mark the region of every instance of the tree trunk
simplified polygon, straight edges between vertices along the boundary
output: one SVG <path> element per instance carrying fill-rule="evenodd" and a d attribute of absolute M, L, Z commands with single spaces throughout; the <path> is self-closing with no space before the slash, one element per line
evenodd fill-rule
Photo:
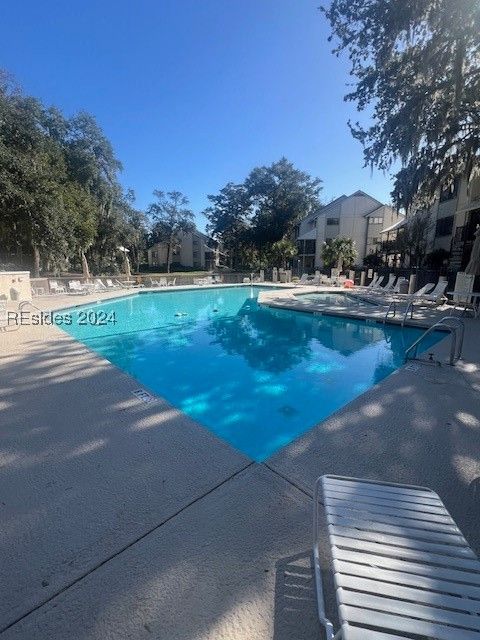
<path fill-rule="evenodd" d="M 169 275 L 170 271 L 171 255 L 171 246 L 172 246 L 171 242 L 168 242 L 167 245 L 167 272 Z"/>
<path fill-rule="evenodd" d="M 33 277 L 36 278 L 40 277 L 40 253 L 37 245 L 33 243 L 32 242 L 33 254 Z"/>
<path fill-rule="evenodd" d="M 82 264 L 82 269 L 83 277 L 86 279 L 90 279 L 91 275 L 90 274 L 88 262 L 85 254 L 84 251 L 80 251 L 80 255 Z"/>

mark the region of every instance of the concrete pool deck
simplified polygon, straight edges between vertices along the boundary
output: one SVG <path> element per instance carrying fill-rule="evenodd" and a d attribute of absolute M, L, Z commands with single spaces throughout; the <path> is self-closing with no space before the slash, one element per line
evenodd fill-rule
<path fill-rule="evenodd" d="M 2 640 L 81 639 L 241 640 L 245 639 L 304 640 L 321 637 L 317 622 L 311 565 L 311 496 L 314 479 L 325 472 L 428 485 L 439 493 L 476 552 L 480 551 L 480 321 L 467 318 L 463 360 L 455 368 L 416 363 L 401 369 L 261 464 L 254 463 L 161 399 L 146 405 L 131 394 L 140 384 L 55 327 L 23 327 L 0 333 L 2 387 L 0 391 L 2 552 L 0 627 Z M 120 295 L 116 292 L 103 295 L 35 299 L 35 304 L 44 309 L 60 308 Z M 435 354 L 442 359 L 448 354 L 447 339 L 434 347 Z M 363 315 L 356 309 L 344 314 Z M 421 322 L 428 324 L 428 310 Z"/>

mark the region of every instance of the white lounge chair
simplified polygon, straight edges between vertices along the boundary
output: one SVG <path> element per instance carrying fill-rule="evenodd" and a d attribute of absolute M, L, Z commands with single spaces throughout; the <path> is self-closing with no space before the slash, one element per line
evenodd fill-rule
<path fill-rule="evenodd" d="M 402 277 L 398 277 L 395 285 L 392 290 L 393 295 L 394 294 L 399 294 L 401 288 L 404 284 L 407 288 L 408 286 L 408 281 L 406 278 Z"/>
<path fill-rule="evenodd" d="M 112 280 L 107 278 L 105 281 L 106 289 L 111 290 L 118 290 L 119 288 L 123 288 L 117 283 L 114 283 Z"/>
<path fill-rule="evenodd" d="M 376 293 L 382 294 L 390 293 L 393 291 L 397 279 L 395 275 L 393 274 L 389 274 L 387 283 L 383 286 L 381 286 L 381 284 L 371 289 Z"/>
<path fill-rule="evenodd" d="M 71 280 L 73 281 L 69 281 L 68 285 L 70 294 L 79 295 L 84 295 L 88 293 L 89 289 L 80 283 L 80 281 L 76 280 Z"/>
<path fill-rule="evenodd" d="M 49 288 L 51 293 L 55 294 L 66 293 L 66 289 L 63 285 L 59 285 L 57 281 L 55 280 L 49 280 Z"/>
<path fill-rule="evenodd" d="M 161 277 L 161 278 L 157 280 L 151 278 L 147 278 L 144 282 L 148 285 L 146 286 L 156 287 L 167 286 L 167 280 L 165 277 Z"/>
<path fill-rule="evenodd" d="M 367 292 L 371 290 L 375 287 L 379 280 L 382 276 L 374 274 L 373 278 L 372 279 L 368 285 L 356 285 L 355 288 L 365 292 Z"/>
<path fill-rule="evenodd" d="M 366 289 L 372 289 L 376 287 L 379 283 L 382 278 L 383 281 L 383 276 L 382 276 L 379 274 L 378 274 L 374 276 L 371 281 L 365 288 Z"/>
<path fill-rule="evenodd" d="M 435 287 L 435 283 L 428 283 L 422 287 L 410 296 L 413 298 L 420 298 L 425 295 L 432 291 Z"/>
<path fill-rule="evenodd" d="M 446 289 L 448 285 L 448 282 L 444 280 L 439 280 L 435 287 L 430 293 L 426 293 L 418 297 L 422 303 L 432 303 L 435 305 L 440 305 L 447 300 L 445 293 Z"/>
<path fill-rule="evenodd" d="M 175 286 L 176 282 L 176 277 L 172 278 L 174 279 L 167 280 L 167 286 Z"/>
<path fill-rule="evenodd" d="M 318 615 L 327 640 L 398 640 L 410 638 L 428 638 L 440 640 L 475 639 L 480 637 L 480 563 L 438 495 L 425 487 L 327 475 L 317 479 L 314 497 L 314 567 L 317 595 Z M 320 513 L 321 508 L 325 513 L 340 628 L 335 635 L 333 624 L 326 616 L 320 555 L 325 539 L 322 535 Z"/>
<path fill-rule="evenodd" d="M 315 286 L 320 284 L 320 281 L 322 276 L 303 274 L 299 281 L 297 282 L 295 286 L 301 285 L 302 286 Z"/>
<path fill-rule="evenodd" d="M 100 278 L 98 278 L 94 280 L 94 290 L 97 291 L 105 291 L 108 289 L 107 288 Z"/>
<path fill-rule="evenodd" d="M 381 289 L 382 289 L 382 284 L 385 280 L 385 276 L 383 275 L 379 275 L 373 285 L 368 287 L 370 293 L 371 292 L 375 292 Z"/>
<path fill-rule="evenodd" d="M 295 286 L 308 284 L 307 283 L 307 281 L 310 276 L 306 273 L 304 273 L 295 285 Z"/>

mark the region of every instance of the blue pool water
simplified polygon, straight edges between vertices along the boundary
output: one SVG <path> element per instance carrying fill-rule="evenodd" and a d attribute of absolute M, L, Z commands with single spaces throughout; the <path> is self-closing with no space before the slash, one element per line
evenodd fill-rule
<path fill-rule="evenodd" d="M 365 298 L 347 294 L 348 293 L 327 292 L 323 293 L 311 293 L 295 295 L 301 300 L 317 303 L 321 303 L 330 306 L 336 306 L 349 307 L 358 306 L 359 302 L 364 305 L 366 304 L 376 306 L 376 303 Z"/>
<path fill-rule="evenodd" d="M 263 460 L 387 376 L 402 364 L 404 351 L 423 332 L 419 329 L 373 324 L 337 317 L 315 317 L 306 313 L 269 309 L 258 305 L 256 300 L 260 287 L 233 287 L 174 292 L 143 293 L 89 307 L 99 316 L 99 311 L 115 312 L 117 323 L 101 326 L 76 324 L 83 308 L 75 310 L 72 325 L 63 327 L 73 336 L 135 378 L 143 385 L 164 398 L 216 434 L 257 461 Z M 431 345 L 443 334 L 431 335 Z"/>

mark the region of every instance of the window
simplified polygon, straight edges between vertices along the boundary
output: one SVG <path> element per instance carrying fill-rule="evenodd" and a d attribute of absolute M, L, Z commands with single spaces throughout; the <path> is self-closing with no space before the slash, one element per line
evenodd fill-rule
<path fill-rule="evenodd" d="M 307 254 L 315 254 L 316 241 L 314 240 L 306 240 L 305 243 L 305 248 L 304 253 Z"/>
<path fill-rule="evenodd" d="M 327 218 L 326 223 L 328 225 L 339 225 L 339 219 L 337 218 Z"/>
<path fill-rule="evenodd" d="M 369 218 L 369 224 L 383 224 L 383 217 L 372 217 L 374 218 Z"/>
<path fill-rule="evenodd" d="M 456 179 L 448 185 L 441 189 L 440 196 L 440 202 L 444 202 L 456 198 L 458 193 L 459 180 Z M 447 233 L 443 235 L 448 235 Z"/>
<path fill-rule="evenodd" d="M 454 215 L 439 219 L 438 218 L 436 225 L 436 230 L 435 234 L 437 237 L 442 236 L 447 236 L 452 234 Z"/>
<path fill-rule="evenodd" d="M 157 253 L 156 251 L 152 251 L 151 254 L 152 263 L 153 265 L 157 265 Z"/>

